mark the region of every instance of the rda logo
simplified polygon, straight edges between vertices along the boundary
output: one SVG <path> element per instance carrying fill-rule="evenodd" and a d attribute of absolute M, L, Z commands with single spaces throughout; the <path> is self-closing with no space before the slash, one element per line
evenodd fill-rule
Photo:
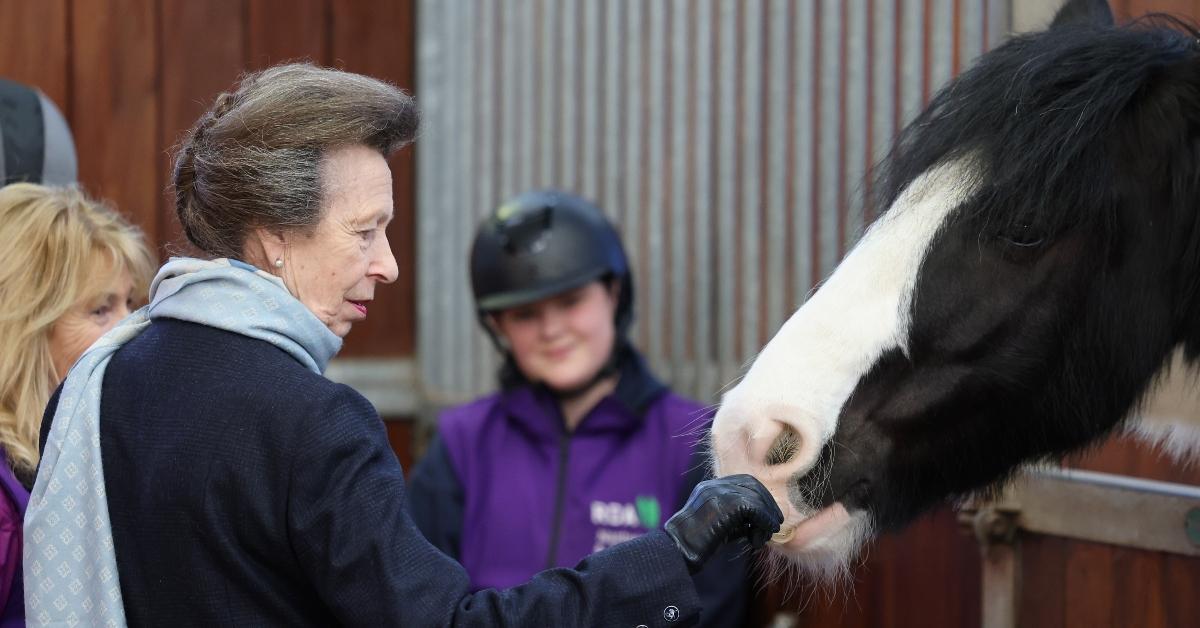
<path fill-rule="evenodd" d="M 660 509 L 657 499 L 652 496 L 637 496 L 635 504 L 629 503 L 594 501 L 590 504 L 591 522 L 595 526 L 618 527 L 640 527 L 648 529 L 658 528 L 661 515 Z"/>

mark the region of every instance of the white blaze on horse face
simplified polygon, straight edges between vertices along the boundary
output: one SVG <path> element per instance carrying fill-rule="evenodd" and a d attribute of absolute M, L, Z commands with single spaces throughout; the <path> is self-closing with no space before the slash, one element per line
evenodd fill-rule
<path fill-rule="evenodd" d="M 793 503 L 802 496 L 789 494 L 788 479 L 805 474 L 814 464 L 824 444 L 834 435 L 842 406 L 859 381 L 884 352 L 895 347 L 907 351 L 910 306 L 919 268 L 931 242 L 952 211 L 971 196 L 973 188 L 969 159 L 937 166 L 914 180 L 852 250 L 825 283 L 783 326 L 758 356 L 742 381 L 725 395 L 712 427 L 716 474 L 750 473 L 761 479 L 779 502 L 787 517 L 786 528 L 815 513 L 807 505 Z M 766 456 L 786 425 L 797 433 L 801 443 L 794 457 L 780 465 L 767 465 Z"/>

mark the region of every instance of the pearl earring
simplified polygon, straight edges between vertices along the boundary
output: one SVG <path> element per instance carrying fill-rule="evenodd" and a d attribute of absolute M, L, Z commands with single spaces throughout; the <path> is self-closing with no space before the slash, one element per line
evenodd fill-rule
<path fill-rule="evenodd" d="M 275 268 L 280 269 L 284 266 L 284 262 L 281 258 L 277 258 L 274 262 L 274 264 Z"/>

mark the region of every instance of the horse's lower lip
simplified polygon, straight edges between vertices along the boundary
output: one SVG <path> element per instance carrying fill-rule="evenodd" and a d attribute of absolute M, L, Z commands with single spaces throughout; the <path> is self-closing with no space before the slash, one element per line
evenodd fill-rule
<path fill-rule="evenodd" d="M 849 512 L 841 502 L 836 502 L 810 517 L 791 522 L 785 522 L 778 533 L 772 537 L 771 541 L 776 544 L 794 548 L 803 548 L 811 545 L 846 525 L 850 520 Z"/>

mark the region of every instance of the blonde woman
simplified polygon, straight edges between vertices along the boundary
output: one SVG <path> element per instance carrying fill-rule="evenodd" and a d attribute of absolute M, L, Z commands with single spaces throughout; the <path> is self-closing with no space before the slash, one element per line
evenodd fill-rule
<path fill-rule="evenodd" d="M 0 188 L 0 317 L 0 445 L 5 462 L 0 467 L 0 586 L 3 621 L 23 610 L 21 579 L 21 525 L 39 457 L 38 439 L 43 413 L 51 394 L 83 351 L 130 312 L 134 303 L 143 299 L 155 264 L 140 231 L 107 206 L 87 198 L 78 188 L 19 183 Z"/>

